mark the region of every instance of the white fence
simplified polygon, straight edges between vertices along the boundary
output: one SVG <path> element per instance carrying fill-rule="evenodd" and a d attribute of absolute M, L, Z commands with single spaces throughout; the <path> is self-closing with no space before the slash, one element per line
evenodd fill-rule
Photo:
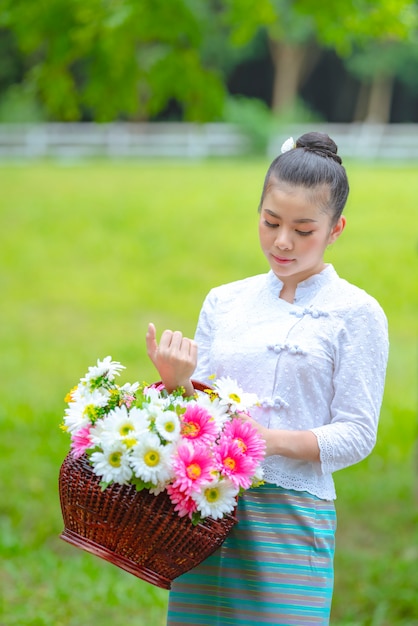
<path fill-rule="evenodd" d="M 77 159 L 96 157 L 119 158 L 147 158 L 156 157 L 199 158 L 218 156 L 239 156 L 251 154 L 252 146 L 250 136 L 236 126 L 224 124 L 151 123 L 145 124 L 119 123 L 105 124 L 83 123 L 53 123 L 49 124 L 24 124 L 0 125 L 0 160 L 22 160 L 44 158 Z M 321 130 L 331 135 L 339 147 L 339 151 L 343 158 L 370 159 L 391 159 L 418 160 L 418 125 L 399 124 L 387 125 L 337 124 L 317 124 L 313 125 L 288 125 L 270 139 L 267 151 L 269 157 L 279 154 L 282 142 L 289 136 L 296 138 L 308 130 Z"/>
<path fill-rule="evenodd" d="M 53 123 L 49 124 L 33 125 L 28 124 L 0 125 L 0 159 L 65 158 L 84 158 L 89 157 L 130 158 L 167 157 L 200 158 L 214 156 L 229 156 L 248 153 L 250 146 L 249 140 L 233 126 L 224 124 L 207 124 L 203 125 L 176 123 L 125 124 L 121 123 L 104 124 L 86 123 Z"/>
<path fill-rule="evenodd" d="M 418 124 L 393 124 L 387 125 L 355 123 L 351 124 L 315 124 L 314 130 L 325 132 L 331 136 L 338 146 L 338 151 L 342 158 L 368 159 L 407 160 L 418 160 Z M 269 143 L 268 154 L 274 156 L 280 153 L 282 138 L 276 137 Z M 287 127 L 288 135 L 296 138 L 308 130 L 305 126 L 296 125 Z"/>

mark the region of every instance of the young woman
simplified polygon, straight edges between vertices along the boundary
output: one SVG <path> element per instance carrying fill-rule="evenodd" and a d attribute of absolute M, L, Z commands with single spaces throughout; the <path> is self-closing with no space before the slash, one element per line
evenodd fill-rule
<path fill-rule="evenodd" d="M 155 327 L 150 323 L 146 340 L 149 355 L 169 390 L 182 384 L 188 393 L 192 393 L 191 377 L 210 385 L 210 376 L 231 376 L 247 391 L 258 394 L 260 405 L 252 414 L 252 420 L 266 440 L 264 486 L 247 491 L 239 501 L 238 523 L 220 550 L 195 569 L 174 581 L 170 595 L 168 621 L 169 626 L 216 626 L 265 624 L 304 626 L 329 624 L 332 594 L 335 520 L 333 472 L 360 461 L 370 453 L 375 443 L 388 354 L 387 321 L 381 308 L 370 295 L 339 277 L 332 266 L 324 262 L 325 249 L 343 233 L 346 221 L 342 214 L 350 187 L 335 143 L 325 134 L 307 133 L 294 142 L 285 142 L 283 153 L 273 161 L 266 175 L 259 210 L 259 234 L 261 246 L 271 271 L 212 289 L 203 304 L 194 341 L 177 332 L 164 331 L 157 345 Z"/>

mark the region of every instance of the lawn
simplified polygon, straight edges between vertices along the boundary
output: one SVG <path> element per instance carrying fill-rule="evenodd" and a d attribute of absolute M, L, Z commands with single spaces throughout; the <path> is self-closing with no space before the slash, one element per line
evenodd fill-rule
<path fill-rule="evenodd" d="M 128 367 L 122 381 L 155 380 L 156 373 L 146 357 L 144 339 L 147 323 L 153 320 L 160 332 L 164 327 L 178 328 L 191 336 L 204 295 L 213 286 L 267 270 L 257 239 L 257 207 L 267 161 L 216 160 L 207 162 L 51 163 L 0 166 L 0 283 L 1 287 L 0 340 L 2 367 L 0 469 L 3 482 L 0 515 L 1 600 L 0 623 L 5 626 L 70 626 L 91 625 L 158 626 L 164 624 L 167 593 L 59 540 L 62 524 L 57 487 L 58 469 L 68 449 L 68 438 L 58 429 L 64 409 L 64 395 L 95 360 L 110 355 Z M 418 324 L 417 256 L 418 250 L 418 179 L 416 167 L 350 163 L 347 167 L 352 190 L 346 212 L 348 226 L 342 237 L 329 249 L 327 258 L 341 275 L 373 294 L 386 310 L 389 322 L 391 349 L 378 443 L 372 455 L 358 466 L 336 473 L 338 519 L 336 584 L 331 626 L 410 626 L 418 624 L 418 528 L 416 475 Z"/>

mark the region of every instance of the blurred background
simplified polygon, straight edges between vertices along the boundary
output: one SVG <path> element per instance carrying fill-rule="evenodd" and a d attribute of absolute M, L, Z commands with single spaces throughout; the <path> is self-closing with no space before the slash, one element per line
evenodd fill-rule
<path fill-rule="evenodd" d="M 114 156 L 175 155 L 197 156 L 275 151 L 274 136 L 282 128 L 296 123 L 335 124 L 347 156 L 415 156 L 417 139 L 414 124 L 418 122 L 418 39 L 416 2 L 412 0 L 362 0 L 321 6 L 311 0 L 258 0 L 172 0 L 166 3 L 147 0 L 45 0 L 39 4 L 26 0 L 0 0 L 0 157 L 72 156 L 106 154 Z M 25 128 L 15 126 L 50 122 L 119 123 L 118 127 L 76 126 Z M 198 123 L 198 128 L 162 126 L 162 122 Z M 213 139 L 204 139 L 204 123 L 218 124 L 208 129 Z M 155 122 L 151 127 L 125 125 Z"/>
<path fill-rule="evenodd" d="M 338 526 L 333 626 L 418 626 L 418 505 L 417 470 L 418 294 L 417 283 L 418 219 L 418 3 L 413 0 L 353 0 L 325 3 L 309 0 L 28 0 L 0 0 L 0 354 L 2 389 L 0 396 L 0 626 L 73 626 L 88 625 L 163 626 L 168 594 L 59 540 L 62 524 L 57 475 L 70 443 L 60 429 L 66 393 L 97 359 L 110 355 L 128 367 L 122 381 L 154 381 L 156 374 L 146 355 L 144 338 L 148 321 L 155 321 L 158 330 L 173 326 L 192 336 L 203 299 L 211 287 L 268 270 L 257 242 L 257 207 L 265 171 L 285 139 L 315 129 L 327 131 L 337 142 L 350 180 L 346 233 L 326 254 L 340 275 L 376 296 L 388 316 L 391 348 L 377 447 L 368 460 L 336 474 Z"/>

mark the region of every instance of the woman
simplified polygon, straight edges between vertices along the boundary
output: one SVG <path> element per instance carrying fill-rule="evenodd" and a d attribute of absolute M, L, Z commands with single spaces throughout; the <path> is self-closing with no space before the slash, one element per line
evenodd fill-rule
<path fill-rule="evenodd" d="M 332 596 L 335 519 L 333 472 L 360 461 L 370 453 L 375 443 L 388 354 L 387 321 L 382 309 L 370 295 L 339 277 L 333 267 L 324 262 L 325 249 L 343 233 L 346 221 L 342 214 L 350 187 L 335 144 L 326 134 L 309 133 L 284 144 L 281 155 L 274 160 L 267 173 L 259 207 L 259 234 L 261 247 L 271 268 L 269 272 L 212 289 L 203 304 L 194 341 L 166 329 L 157 345 L 155 327 L 150 323 L 146 339 L 148 353 L 168 389 L 183 385 L 187 393 L 192 393 L 191 377 L 210 384 L 210 376 L 231 376 L 246 390 L 257 394 L 261 404 L 252 414 L 252 420 L 265 438 L 264 485 L 246 492 L 238 505 L 238 523 L 224 544 L 210 559 L 175 581 L 170 595 L 168 625 L 218 626 L 261 623 L 304 626 L 329 624 Z"/>

